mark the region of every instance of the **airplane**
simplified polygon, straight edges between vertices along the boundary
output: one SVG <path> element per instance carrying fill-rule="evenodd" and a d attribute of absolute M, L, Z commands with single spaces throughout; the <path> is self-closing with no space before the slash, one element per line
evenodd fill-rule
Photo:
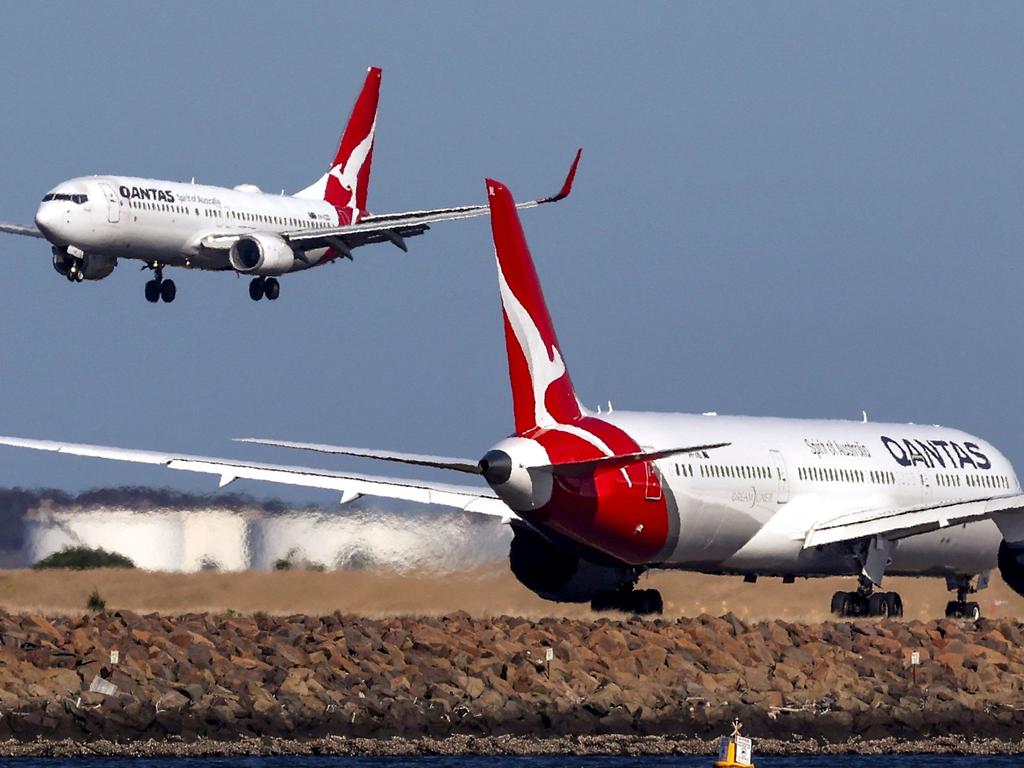
<path fill-rule="evenodd" d="M 389 242 L 406 252 L 406 238 L 423 234 L 434 223 L 486 215 L 487 205 L 466 206 L 374 215 L 366 209 L 382 70 L 371 66 L 329 169 L 313 184 L 291 195 L 263 193 L 255 185 L 243 184 L 231 188 L 113 175 L 79 177 L 62 182 L 44 195 L 36 213 L 34 227 L 0 222 L 0 232 L 46 239 L 51 245 L 54 269 L 72 283 L 108 277 L 121 259 L 140 260 L 154 275 L 144 286 L 148 302 L 172 302 L 177 294 L 174 280 L 164 278 L 165 266 L 228 272 L 251 276 L 248 293 L 253 300 L 276 300 L 280 293 L 280 276 L 352 257 L 352 249 L 366 244 Z M 555 202 L 569 196 L 581 151 L 577 152 L 565 182 L 557 194 L 521 204 L 524 208 Z"/>
<path fill-rule="evenodd" d="M 365 494 L 454 507 L 500 517 L 511 525 L 510 568 L 524 585 L 549 601 L 590 602 L 592 609 L 649 614 L 664 610 L 658 590 L 636 588 L 641 575 L 653 569 L 674 569 L 755 579 L 839 576 L 856 578 L 856 589 L 836 592 L 829 606 L 837 616 L 901 616 L 904 609 L 900 594 L 880 590 L 885 575 L 942 577 L 957 596 L 947 604 L 947 616 L 977 620 L 982 612 L 969 595 L 987 586 L 989 572 L 996 566 L 1011 588 L 1024 595 L 1024 496 L 1010 461 L 983 438 L 941 426 L 837 420 L 586 410 L 577 398 L 511 194 L 499 181 L 487 180 L 515 429 L 476 460 L 257 438 L 241 438 L 245 442 L 333 455 L 362 457 L 475 475 L 487 482 L 488 488 L 227 459 L 0 436 L 3 445 L 148 464 L 220 476 L 221 487 L 242 478 L 339 491 L 343 503 Z"/>

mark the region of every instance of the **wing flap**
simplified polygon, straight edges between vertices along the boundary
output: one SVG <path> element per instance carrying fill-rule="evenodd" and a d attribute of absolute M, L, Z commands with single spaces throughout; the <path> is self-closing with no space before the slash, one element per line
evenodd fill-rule
<path fill-rule="evenodd" d="M 812 527 L 804 538 L 804 548 L 849 541 L 876 536 L 881 536 L 893 540 L 922 534 L 948 527 L 992 518 L 995 513 L 1024 511 L 1024 493 L 961 501 L 899 508 L 863 510 L 842 515 Z"/>
<path fill-rule="evenodd" d="M 515 514 L 488 489 L 441 483 L 412 481 L 405 479 L 337 472 L 307 467 L 267 464 L 226 459 L 93 445 L 8 437 L 0 437 L 0 445 L 62 453 L 80 456 L 154 465 L 163 465 L 171 469 L 217 475 L 222 487 L 235 480 L 245 479 L 338 491 L 350 497 L 354 494 L 367 495 L 454 507 L 468 511 L 511 519 Z"/>

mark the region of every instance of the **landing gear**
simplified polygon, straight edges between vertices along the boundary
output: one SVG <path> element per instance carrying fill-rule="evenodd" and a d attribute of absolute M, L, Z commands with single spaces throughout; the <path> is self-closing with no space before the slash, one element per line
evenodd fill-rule
<path fill-rule="evenodd" d="M 176 296 L 176 287 L 174 281 L 170 279 L 163 279 L 162 266 L 158 265 L 152 267 L 156 276 L 145 284 L 145 296 L 147 301 L 151 303 L 156 303 L 162 299 L 165 303 L 169 303 L 173 302 Z"/>
<path fill-rule="evenodd" d="M 831 612 L 838 617 L 870 617 L 897 618 L 903 616 L 903 605 L 901 596 L 895 592 L 873 592 L 873 584 L 868 580 L 862 577 L 859 589 L 853 592 L 834 592 L 831 603 Z"/>
<path fill-rule="evenodd" d="M 976 621 L 981 618 L 981 612 L 979 603 L 957 600 L 948 602 L 946 607 L 945 614 L 946 618 L 963 619 L 971 621 Z"/>
<path fill-rule="evenodd" d="M 272 301 L 277 299 L 280 293 L 280 286 L 278 280 L 272 277 L 256 277 L 250 282 L 249 289 L 249 293 L 252 300 L 258 301 L 264 297 Z"/>
<path fill-rule="evenodd" d="M 591 609 L 595 611 L 606 611 L 613 610 L 642 615 L 663 614 L 663 600 L 659 591 L 654 589 L 635 590 L 631 589 L 622 589 L 613 591 L 599 593 L 591 601 Z"/>
<path fill-rule="evenodd" d="M 957 598 L 948 602 L 945 611 L 946 618 L 963 619 L 970 621 L 978 621 L 981 617 L 981 611 L 979 603 L 967 600 L 968 596 L 988 586 L 988 573 L 980 574 L 976 584 L 971 576 L 965 576 L 947 577 L 947 588 L 956 590 Z"/>

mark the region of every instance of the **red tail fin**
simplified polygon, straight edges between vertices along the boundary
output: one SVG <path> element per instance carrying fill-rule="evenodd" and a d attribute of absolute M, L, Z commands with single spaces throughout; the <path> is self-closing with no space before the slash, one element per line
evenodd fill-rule
<path fill-rule="evenodd" d="M 570 422 L 582 415 L 557 339 L 511 193 L 502 183 L 487 179 L 487 186 L 495 251 L 498 264 L 499 284 L 503 310 L 506 344 L 517 434 L 523 434 L 535 428 Z"/>
<path fill-rule="evenodd" d="M 319 181 L 295 195 L 299 197 L 324 199 L 340 211 L 349 210 L 349 221 L 354 222 L 366 209 L 372 157 L 375 126 L 382 70 L 372 66 L 368 71 L 363 87 L 357 99 L 330 169 Z"/>

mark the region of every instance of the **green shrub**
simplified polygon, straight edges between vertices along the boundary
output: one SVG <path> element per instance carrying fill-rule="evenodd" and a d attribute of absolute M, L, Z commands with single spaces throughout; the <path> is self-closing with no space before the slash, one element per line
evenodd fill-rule
<path fill-rule="evenodd" d="M 97 568 L 135 568 L 132 560 L 120 554 L 109 552 L 101 548 L 91 548 L 79 546 L 67 548 L 42 559 L 33 565 L 33 569 L 72 569 L 81 570 Z"/>
<path fill-rule="evenodd" d="M 87 599 L 87 609 L 96 612 L 100 612 L 104 611 L 106 607 L 106 603 L 99 593 L 97 588 L 94 589 Z"/>

